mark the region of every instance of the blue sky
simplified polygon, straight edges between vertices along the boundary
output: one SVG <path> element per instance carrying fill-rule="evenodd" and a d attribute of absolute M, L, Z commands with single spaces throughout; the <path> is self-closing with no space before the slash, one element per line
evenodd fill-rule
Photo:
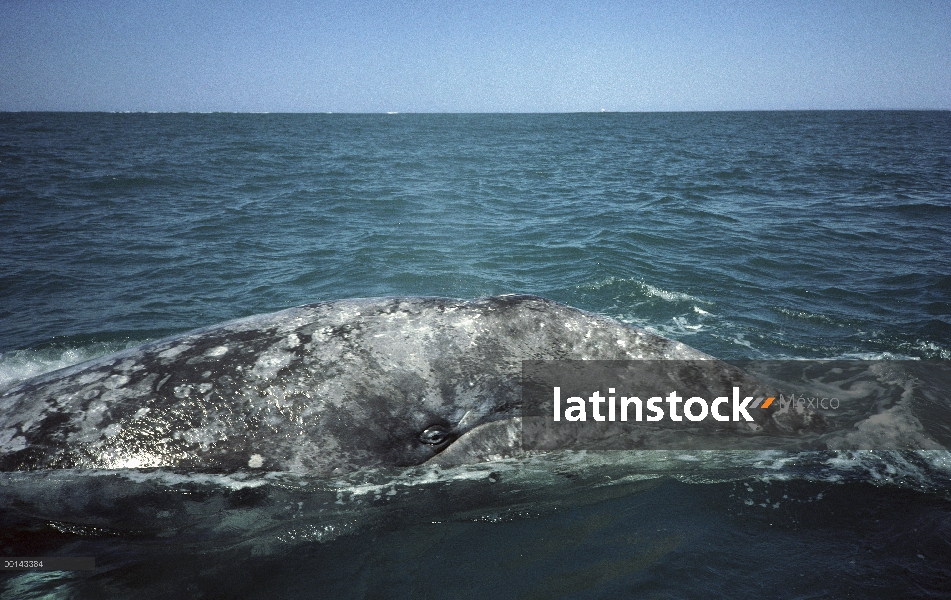
<path fill-rule="evenodd" d="M 951 109 L 951 0 L 929 2 L 860 0 L 695 2 L 585 1 L 401 1 L 286 2 L 94 0 L 0 0 L 0 110 L 388 112 L 510 112 L 828 109 Z"/>

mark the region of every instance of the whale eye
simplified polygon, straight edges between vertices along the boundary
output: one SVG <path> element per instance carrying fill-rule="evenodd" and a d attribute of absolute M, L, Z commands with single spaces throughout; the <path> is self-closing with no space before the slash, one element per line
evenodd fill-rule
<path fill-rule="evenodd" d="M 430 445 L 439 445 L 449 439 L 450 434 L 446 427 L 439 425 L 434 425 L 429 427 L 420 434 L 419 437 L 420 442 Z"/>

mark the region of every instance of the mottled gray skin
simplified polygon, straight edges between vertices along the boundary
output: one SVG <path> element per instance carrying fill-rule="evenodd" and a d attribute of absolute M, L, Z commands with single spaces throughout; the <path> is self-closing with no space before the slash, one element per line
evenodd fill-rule
<path fill-rule="evenodd" d="M 710 357 L 684 345 L 603 317 L 530 296 L 506 296 L 470 301 L 430 297 L 343 300 L 309 305 L 193 331 L 22 382 L 0 392 L 0 470 L 160 467 L 202 472 L 257 470 L 334 474 L 374 465 L 419 465 L 450 449 L 458 438 L 483 425 L 484 439 L 466 436 L 466 447 L 478 449 L 470 454 L 457 448 L 444 454 L 456 463 L 475 456 L 506 455 L 518 446 L 509 427 L 497 428 L 494 422 L 518 417 L 520 361 L 527 359 L 704 359 Z M 445 432 L 445 440 L 428 444 L 419 437 L 432 428 Z"/>

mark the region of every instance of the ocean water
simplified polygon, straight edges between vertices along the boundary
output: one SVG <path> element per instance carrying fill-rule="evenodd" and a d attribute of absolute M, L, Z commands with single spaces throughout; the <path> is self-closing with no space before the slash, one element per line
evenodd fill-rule
<path fill-rule="evenodd" d="M 480 115 L 166 114 L 0 114 L 0 386 L 189 329 L 311 302 L 356 297 L 427 295 L 472 298 L 508 293 L 535 294 L 649 329 L 723 359 L 951 359 L 951 112 L 867 112 Z M 97 555 L 98 572 L 2 573 L 3 597 L 427 597 L 928 598 L 951 597 L 951 451 L 786 456 L 707 454 L 631 459 L 628 455 L 573 471 L 566 456 L 529 468 L 493 464 L 492 494 L 471 469 L 435 482 L 428 473 L 392 474 L 373 491 L 363 482 L 206 482 L 244 522 L 184 540 L 163 541 L 49 522 L 7 523 L 0 539 L 3 555 Z M 324 496 L 352 503 L 325 518 L 311 513 L 299 528 L 254 527 L 269 508 Z M 90 478 L 63 481 L 64 489 L 80 489 Z M 388 505 L 379 489 L 401 490 Z M 594 476 L 624 482 L 603 487 Z"/>

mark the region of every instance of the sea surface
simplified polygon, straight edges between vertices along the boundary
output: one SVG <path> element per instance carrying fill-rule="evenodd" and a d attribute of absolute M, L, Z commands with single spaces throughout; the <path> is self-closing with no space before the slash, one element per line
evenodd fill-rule
<path fill-rule="evenodd" d="M 951 360 L 951 112 L 860 111 L 621 114 L 148 114 L 0 113 L 0 386 L 193 328 L 323 300 L 385 296 L 481 297 L 509 293 L 531 293 L 639 326 L 726 360 L 771 359 Z M 97 556 L 97 572 L 0 573 L 1 597 L 404 598 L 480 597 L 517 598 L 951 598 L 951 450 L 935 450 L 788 455 L 701 453 L 636 458 L 629 453 L 572 471 L 572 456 L 525 465 L 491 465 L 492 501 L 467 504 L 466 498 L 486 496 L 476 468 L 434 481 L 429 473 L 375 474 L 364 482 L 210 481 L 201 484 L 234 491 L 247 520 L 183 541 L 160 541 L 50 522 L 0 531 L 0 555 Z M 343 506 L 325 520 L 311 513 L 298 528 L 256 527 L 255 502 L 242 503 L 240 490 L 259 490 L 287 505 L 325 494 Z M 101 473 L 103 494 L 123 487 Z M 81 475 L 63 486 L 88 486 Z"/>

